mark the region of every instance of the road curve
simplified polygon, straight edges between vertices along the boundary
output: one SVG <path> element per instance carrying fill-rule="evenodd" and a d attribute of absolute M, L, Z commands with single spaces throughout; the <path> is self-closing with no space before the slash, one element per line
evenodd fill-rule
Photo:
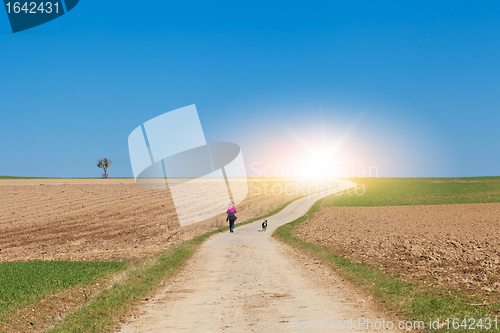
<path fill-rule="evenodd" d="M 139 307 L 142 315 L 125 323 L 120 331 L 124 333 L 147 332 L 295 332 L 300 324 L 303 328 L 315 321 L 317 330 L 340 320 L 357 320 L 362 317 L 374 320 L 381 317 L 361 300 L 354 290 L 345 287 L 342 280 L 324 272 L 320 274 L 289 255 L 283 245 L 271 238 L 272 233 L 276 228 L 305 214 L 316 201 L 324 197 L 357 185 L 351 182 L 339 181 L 339 187 L 302 198 L 294 202 L 277 214 L 268 219 L 269 226 L 266 232 L 260 230 L 261 220 L 236 228 L 233 234 L 228 232 L 215 235 L 205 242 L 173 282 L 152 299 Z M 360 327 L 355 327 L 359 331 L 368 331 Z"/>

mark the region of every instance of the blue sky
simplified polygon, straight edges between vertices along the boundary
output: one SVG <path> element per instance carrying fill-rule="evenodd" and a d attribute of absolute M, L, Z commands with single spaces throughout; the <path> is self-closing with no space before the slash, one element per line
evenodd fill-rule
<path fill-rule="evenodd" d="M 0 134 L 0 175 L 70 177 L 99 177 L 101 172 L 95 165 L 98 158 L 107 157 L 115 161 L 109 171 L 112 177 L 131 177 L 132 173 L 128 154 L 127 139 L 132 130 L 146 121 L 165 112 L 196 103 L 207 141 L 226 141 L 240 144 L 250 176 L 267 166 L 272 170 L 304 162 L 316 153 L 337 148 L 332 159 L 352 167 L 377 166 L 379 176 L 479 176 L 500 174 L 500 8 L 499 2 L 363 1 L 221 1 L 135 2 L 82 0 L 71 12 L 51 22 L 26 31 L 12 34 L 6 12 L 0 9 L 0 113 L 3 125 Z"/>

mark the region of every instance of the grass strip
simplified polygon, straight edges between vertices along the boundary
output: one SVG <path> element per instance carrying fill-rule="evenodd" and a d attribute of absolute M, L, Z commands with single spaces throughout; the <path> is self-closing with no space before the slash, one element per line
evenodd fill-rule
<path fill-rule="evenodd" d="M 436 322 L 439 318 L 439 329 L 446 330 L 450 329 L 454 332 L 470 332 L 474 320 L 474 330 L 481 332 L 500 331 L 500 318 L 496 318 L 500 310 L 500 304 L 482 306 L 472 305 L 482 301 L 481 299 L 474 299 L 459 290 L 448 287 L 435 288 L 431 289 L 420 282 L 409 283 L 401 280 L 398 275 L 386 273 L 365 263 L 357 263 L 333 253 L 329 250 L 311 243 L 305 242 L 295 236 L 295 229 L 301 223 L 311 218 L 322 206 L 325 200 L 330 199 L 333 195 L 317 201 L 305 215 L 293 221 L 278 228 L 273 234 L 280 240 L 298 248 L 307 250 L 331 265 L 332 269 L 337 272 L 357 286 L 362 288 L 373 294 L 386 310 L 396 314 L 402 318 L 408 318 L 403 322 L 410 321 L 414 329 L 418 325 L 426 328 L 421 331 L 427 332 L 436 331 L 430 328 L 431 322 L 436 327 Z M 487 323 L 489 317 L 490 329 L 486 329 Z M 480 326 L 477 325 L 481 319 Z"/>
<path fill-rule="evenodd" d="M 106 178 L 100 177 L 34 177 L 14 176 L 1 176 L 0 174 L 0 179 L 51 179 L 57 179 L 62 180 L 69 179 L 67 180 L 82 179 L 104 179 Z M 134 179 L 135 178 L 125 177 L 108 177 L 108 178 L 105 179 Z"/>
<path fill-rule="evenodd" d="M 98 279 L 112 272 L 124 269 L 128 266 L 128 263 L 122 262 L 87 262 L 65 261 L 31 261 L 29 262 L 6 262 L 0 264 L 0 321 L 5 321 L 13 311 L 35 304 L 45 297 L 53 295 L 63 290 L 69 289 L 79 285 L 91 285 Z"/>
<path fill-rule="evenodd" d="M 48 179 L 50 178 L 42 177 L 30 177 L 14 176 L 0 176 L 0 179 Z"/>
<path fill-rule="evenodd" d="M 199 241 L 193 238 L 193 240 L 182 244 L 171 251 L 156 256 L 149 260 L 144 262 L 135 269 L 130 271 L 125 281 L 121 283 L 117 283 L 111 288 L 103 291 L 85 306 L 66 317 L 62 326 L 51 330 L 48 332 L 107 332 L 111 330 L 119 319 L 124 317 L 132 304 L 153 292 L 164 278 L 172 275 L 179 270 L 187 259 L 191 256 L 195 249 L 195 244 Z"/>
<path fill-rule="evenodd" d="M 348 179 L 363 187 L 363 190 L 357 190 L 355 196 L 352 190 L 350 195 L 344 195 L 336 197 L 326 205 L 331 206 L 359 207 L 382 206 L 432 205 L 443 204 L 493 203 L 500 202 L 500 177 L 476 177 L 472 178 L 356 178 Z"/>

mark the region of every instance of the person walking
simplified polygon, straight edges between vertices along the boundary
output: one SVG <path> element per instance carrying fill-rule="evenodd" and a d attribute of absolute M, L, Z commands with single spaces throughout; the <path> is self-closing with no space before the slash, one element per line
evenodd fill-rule
<path fill-rule="evenodd" d="M 233 233 L 235 220 L 237 219 L 236 215 L 234 214 L 237 212 L 232 202 L 231 203 L 230 201 L 229 206 L 226 212 L 228 214 L 226 220 L 226 222 L 229 221 L 230 232 Z"/>

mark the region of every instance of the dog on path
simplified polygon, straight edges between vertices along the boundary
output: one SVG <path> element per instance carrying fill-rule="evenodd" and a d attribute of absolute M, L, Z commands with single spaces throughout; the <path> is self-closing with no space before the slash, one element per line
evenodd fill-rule
<path fill-rule="evenodd" d="M 263 223 L 262 221 L 262 230 L 266 231 L 268 223 L 267 224 L 267 220 L 266 219 Z"/>

